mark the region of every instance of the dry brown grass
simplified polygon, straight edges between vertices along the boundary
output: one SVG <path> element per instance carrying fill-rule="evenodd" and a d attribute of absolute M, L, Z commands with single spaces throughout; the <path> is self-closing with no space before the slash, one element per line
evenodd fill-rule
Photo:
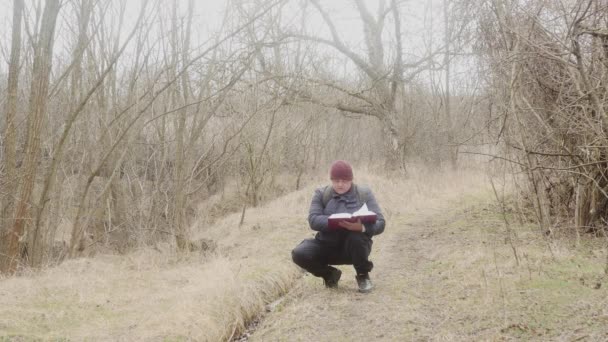
<path fill-rule="evenodd" d="M 246 323 L 262 311 L 266 303 L 286 292 L 302 274 L 291 262 L 290 251 L 301 239 L 314 235 L 305 221 L 314 184 L 268 203 L 262 207 L 248 210 L 244 226 L 239 226 L 240 213 L 234 213 L 208 226 L 203 220 L 193 226 L 195 237 L 212 239 L 218 243 L 218 250 L 213 254 L 176 255 L 166 246 L 147 248 L 123 257 L 102 255 L 94 258 L 68 261 L 58 267 L 0 281 L 0 336 L 49 339 L 94 340 L 183 340 L 192 339 L 204 341 L 225 340 L 242 330 Z M 356 168 L 356 181 L 371 185 L 381 205 L 384 209 L 391 229 L 391 217 L 398 215 L 412 215 L 434 201 L 437 196 L 457 196 L 479 180 L 479 173 L 441 174 L 412 170 L 408 179 L 388 179 Z M 322 185 L 328 182 L 320 176 L 316 184 Z"/>
<path fill-rule="evenodd" d="M 418 186 L 407 182 L 390 182 L 380 179 L 375 181 L 383 187 L 383 204 L 393 211 L 386 233 L 375 238 L 372 256 L 375 266 L 372 276 L 377 288 L 369 295 L 357 294 L 351 266 L 340 267 L 344 272 L 339 288 L 334 291 L 325 290 L 315 277 L 305 277 L 289 295 L 280 308 L 265 319 L 253 336 L 254 341 L 280 340 L 301 341 L 346 341 L 357 340 L 402 341 L 418 340 L 471 341 L 527 340 L 542 341 L 607 340 L 608 292 L 603 270 L 606 253 L 604 240 L 586 237 L 577 248 L 572 240 L 546 240 L 534 224 L 519 225 L 512 211 L 507 213 L 513 234 L 514 246 L 521 261 L 518 265 L 508 242 L 504 219 L 492 191 L 483 174 L 473 172 L 468 174 L 421 175 L 410 181 L 420 181 L 420 192 L 415 190 Z"/>
<path fill-rule="evenodd" d="M 293 280 L 288 270 L 280 266 L 271 274 L 245 274 L 242 264 L 221 256 L 206 258 L 190 257 L 186 260 L 161 254 L 152 250 L 146 250 L 126 258 L 112 257 L 100 257 L 70 261 L 57 268 L 45 271 L 40 274 L 7 279 L 0 283 L 0 330 L 4 336 L 21 336 L 31 338 L 68 338 L 74 340 L 90 339 L 95 340 L 141 340 L 169 338 L 193 338 L 197 340 L 218 340 L 227 337 L 227 327 L 239 327 L 247 317 L 243 314 L 258 312 L 267 300 L 288 288 Z"/>

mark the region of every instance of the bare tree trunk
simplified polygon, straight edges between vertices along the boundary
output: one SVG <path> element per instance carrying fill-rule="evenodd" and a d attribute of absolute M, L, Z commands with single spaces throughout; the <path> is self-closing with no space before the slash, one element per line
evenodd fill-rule
<path fill-rule="evenodd" d="M 17 130 L 15 124 L 16 109 L 18 100 L 18 85 L 21 44 L 21 22 L 23 9 L 24 5 L 23 0 L 14 0 L 13 5 L 13 17 L 11 51 L 9 66 L 6 109 L 6 124 L 4 134 L 5 139 L 4 146 L 4 153 L 6 173 L 3 179 L 0 179 L 4 194 L 0 202 L 0 250 L 5 252 L 8 248 L 7 239 L 8 228 L 14 218 L 12 214 L 14 206 L 14 192 L 17 184 L 16 171 L 16 136 Z M 9 271 L 10 259 L 4 252 L 0 252 L 0 272 Z"/>
<path fill-rule="evenodd" d="M 383 130 L 385 134 L 384 144 L 385 146 L 386 160 L 386 164 L 385 166 L 387 170 L 399 170 L 403 172 L 407 171 L 404 157 L 405 157 L 405 143 L 399 132 L 393 117 L 397 114 L 393 111 L 384 114 L 382 122 L 383 122 Z"/>
<path fill-rule="evenodd" d="M 450 44 L 452 38 L 450 25 L 449 24 L 449 4 L 448 0 L 443 0 L 444 18 L 445 52 L 444 56 L 445 78 L 445 95 L 444 106 L 446 124 L 448 152 L 452 169 L 456 169 L 457 165 L 458 148 L 455 144 L 454 137 L 454 130 L 452 126 L 451 100 L 450 85 L 451 67 Z"/>
<path fill-rule="evenodd" d="M 182 109 L 177 113 L 176 120 L 177 133 L 176 133 L 177 145 L 174 168 L 174 178 L 176 183 L 174 189 L 173 227 L 175 231 L 176 244 L 179 250 L 184 251 L 188 249 L 188 241 L 190 240 L 185 221 L 186 217 L 186 191 L 185 187 L 186 183 L 186 172 L 188 161 L 186 157 L 186 119 L 187 109 Z M 187 65 L 189 61 L 189 43 L 193 9 L 194 3 L 190 0 L 188 3 L 188 16 L 184 41 L 182 47 L 182 64 Z M 173 10 L 172 46 L 173 48 L 173 72 L 176 72 L 179 58 L 179 53 L 177 33 L 178 32 L 177 17 L 177 3 L 174 3 Z M 183 73 L 181 77 L 181 88 L 182 99 L 184 104 L 188 103 L 190 98 L 189 93 L 189 86 L 188 73 Z M 176 106 L 180 102 L 178 91 L 178 83 L 175 87 L 174 96 L 174 103 Z"/>
<path fill-rule="evenodd" d="M 124 185 L 119 174 L 122 167 L 118 154 L 110 157 L 102 172 L 104 177 L 108 178 L 109 188 L 98 201 L 99 204 L 93 213 L 94 217 L 91 234 L 95 241 L 108 239 L 108 232 L 113 231 L 118 227 L 125 224 L 125 212 L 126 208 L 123 203 Z M 123 47 L 121 47 L 121 31 L 125 24 L 125 12 L 128 1 L 122 0 L 120 4 L 120 14 L 114 41 L 110 46 L 108 55 L 103 54 L 99 57 L 107 63 L 106 67 L 109 71 L 104 86 L 108 91 L 99 91 L 99 102 L 100 112 L 105 114 L 105 125 L 116 118 L 113 108 L 120 108 L 120 101 L 117 90 L 120 86 L 117 76 L 118 72 L 114 64 L 118 57 L 122 55 Z M 107 127 L 108 136 L 101 143 L 105 149 L 111 148 L 111 137 L 120 134 L 119 126 Z M 136 27 L 141 23 L 138 19 L 138 23 L 123 45 L 130 41 L 141 28 Z M 132 102 L 133 80 L 129 81 L 128 103 Z M 135 57 L 136 65 L 141 51 L 138 46 Z M 127 153 L 127 147 L 123 153 Z"/>
<path fill-rule="evenodd" d="M 38 173 L 38 165 L 40 157 L 41 137 L 41 130 L 44 124 L 44 118 L 47 104 L 49 80 L 51 69 L 56 21 L 60 6 L 60 0 L 48 0 L 45 5 L 38 41 L 35 47 L 34 61 L 30 99 L 30 112 L 28 118 L 28 127 L 23 176 L 23 182 L 20 188 L 18 199 L 16 203 L 14 223 L 9 236 L 9 245 L 8 252 L 9 264 L 7 268 L 8 272 L 12 272 L 16 269 L 20 252 L 20 243 L 24 236 L 26 225 L 30 220 L 31 212 L 30 202 Z"/>
<path fill-rule="evenodd" d="M 589 222 L 589 215 L 590 203 L 588 193 L 588 188 L 589 184 L 582 184 L 578 181 L 576 186 L 575 203 L 575 208 L 574 219 L 575 227 L 574 227 L 577 239 L 577 246 L 580 242 L 580 229 L 586 227 Z"/>
<path fill-rule="evenodd" d="M 54 231 L 50 226 L 43 227 L 45 218 L 47 211 L 47 205 L 51 200 L 50 194 L 55 184 L 57 175 L 56 171 L 59 163 L 61 162 L 63 142 L 60 140 L 59 145 L 56 152 L 53 156 L 53 160 L 46 176 L 42 192 L 36 209 L 35 222 L 32 228 L 32 232 L 29 237 L 29 264 L 32 266 L 39 266 L 43 261 L 46 251 L 52 244 L 54 236 L 49 236 L 49 228 Z M 72 54 L 73 58 L 72 66 L 71 99 L 72 101 L 69 106 L 69 112 L 72 113 L 79 110 L 79 105 L 82 100 L 82 56 L 88 42 L 87 30 L 93 8 L 91 0 L 83 0 L 79 10 L 79 28 L 76 46 Z"/>
<path fill-rule="evenodd" d="M 536 157 L 529 154 L 527 154 L 528 163 L 529 167 L 528 176 L 535 194 L 534 204 L 537 214 L 539 225 L 544 233 L 552 233 L 553 229 L 551 222 L 550 209 L 550 202 L 547 195 L 543 175 L 538 169 L 537 171 L 538 164 Z"/>
<path fill-rule="evenodd" d="M 252 145 L 250 145 L 249 158 L 250 166 L 250 179 L 245 193 L 250 193 L 251 203 L 254 207 L 258 205 L 258 198 L 260 190 L 259 189 L 264 179 L 264 173 L 261 169 L 263 162 L 263 160 L 267 150 L 269 141 L 275 125 L 276 114 L 279 108 L 273 110 L 270 121 L 268 130 L 261 150 L 257 159 L 255 156 L 255 151 Z M 243 224 L 244 222 L 246 210 L 248 204 L 246 200 L 242 210 L 239 226 Z"/>

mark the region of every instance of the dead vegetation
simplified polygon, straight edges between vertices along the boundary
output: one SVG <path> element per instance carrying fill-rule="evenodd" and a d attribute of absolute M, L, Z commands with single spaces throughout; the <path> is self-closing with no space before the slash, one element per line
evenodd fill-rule
<path fill-rule="evenodd" d="M 538 1 L 516 0 L 428 0 L 423 8 L 402 0 L 335 2 L 283 0 L 227 1 L 211 21 L 196 1 L 52 0 L 37 2 L 15 0 L 3 5 L 0 47 L 7 64 L 0 68 L 0 210 L 0 332 L 14 338 L 172 339 L 226 340 L 238 335 L 269 301 L 298 284 L 291 296 L 310 296 L 316 289 L 307 277 L 302 283 L 286 252 L 308 232 L 304 219 L 313 183 L 325 183 L 326 167 L 334 159 L 349 159 L 379 195 L 389 221 L 395 222 L 394 239 L 409 248 L 389 242 L 379 258 L 406 258 L 387 279 L 388 291 L 373 295 L 380 305 L 394 299 L 392 310 L 373 309 L 389 320 L 404 314 L 403 307 L 428 319 L 420 323 L 408 315 L 405 329 L 376 335 L 376 339 L 439 338 L 603 339 L 601 299 L 608 262 L 605 251 L 608 202 L 606 114 L 608 63 L 607 4 L 598 0 Z M 447 193 L 467 204 L 470 192 L 482 186 L 482 176 L 468 169 L 491 158 L 488 200 L 496 204 L 442 218 L 443 212 L 425 212 Z M 337 302 L 297 302 L 291 310 L 314 314 L 318 308 L 359 315 L 348 304 L 364 300 L 345 291 Z M 284 337 L 279 334 L 295 322 L 263 328 L 260 336 Z M 557 331 L 568 311 L 581 314 L 564 334 Z M 429 276 L 406 284 L 401 269 Z M 360 325 L 360 338 L 374 326 Z M 414 223 L 423 228 L 409 232 L 404 226 Z M 349 16 L 334 7 L 348 4 Z M 452 241 L 451 234 L 463 233 L 463 238 Z M 572 303 L 577 298 L 584 298 L 582 307 Z M 535 300 L 532 310 L 523 305 Z"/>
<path fill-rule="evenodd" d="M 503 148 L 502 156 L 511 164 L 509 172 L 519 175 L 513 181 L 520 183 L 522 205 L 534 208 L 535 217 L 542 230 L 552 235 L 557 230 L 567 230 L 577 236 L 581 233 L 604 231 L 608 206 L 605 147 L 607 138 L 603 128 L 606 124 L 606 100 L 608 76 L 608 36 L 605 31 L 607 3 L 600 1 L 569 1 L 559 4 L 549 1 L 492 1 L 486 3 L 480 23 L 480 49 L 483 53 L 492 111 L 499 122 L 500 140 Z"/>
<path fill-rule="evenodd" d="M 302 275 L 289 258 L 289 251 L 300 241 L 311 234 L 306 222 L 307 203 L 316 185 L 311 185 L 250 211 L 243 225 L 239 226 L 240 212 L 235 212 L 209 226 L 197 223 L 192 227 L 193 239 L 213 245 L 215 249 L 186 254 L 178 253 L 167 243 L 159 243 L 153 248 L 145 247 L 124 256 L 99 255 L 90 259 L 83 258 L 67 261 L 57 267 L 3 279 L 0 284 L 0 330 L 5 337 L 31 339 L 120 339 L 127 340 L 167 338 L 205 340 L 226 340 L 239 334 L 251 320 L 265 310 L 265 305 L 288 291 Z M 463 176 L 467 179 L 464 183 L 458 175 L 434 175 L 412 169 L 413 179 L 397 181 L 369 174 L 360 167 L 356 177 L 361 182 L 375 185 L 379 200 L 385 208 L 387 219 L 396 220 L 396 227 L 400 226 L 398 216 L 415 215 L 417 211 L 434 205 L 436 198 L 449 191 L 453 197 L 465 192 L 478 177 L 472 174 Z M 411 199 L 411 204 L 403 205 L 403 195 Z M 325 184 L 325 176 L 316 180 L 317 184 Z M 386 242 L 379 238 L 378 247 Z"/>
<path fill-rule="evenodd" d="M 456 62 L 466 39 L 454 35 L 448 52 L 441 51 L 442 41 L 425 32 L 425 49 L 408 51 L 406 44 L 410 39 L 399 25 L 409 7 L 405 2 L 391 1 L 373 9 L 360 0 L 352 9 L 361 19 L 358 23 L 367 38 L 364 50 L 334 29 L 344 23 L 321 3 L 276 0 L 224 2 L 212 21 L 196 1 L 157 1 L 93 0 L 33 2 L 13 0 L 11 16 L 4 12 L 2 49 L 8 57 L 8 69 L 0 69 L 2 103 L 0 171 L 0 267 L 5 274 L 53 264 L 61 260 L 100 253 L 125 253 L 163 241 L 185 252 L 192 238 L 189 228 L 200 216 L 198 204 L 220 198 L 206 213 L 208 225 L 226 213 L 240 211 L 244 218 L 250 209 L 302 186 L 334 159 L 341 158 L 389 172 L 406 169 L 407 164 L 423 160 L 436 166 L 458 159 L 453 144 L 458 137 L 471 136 L 479 127 L 470 119 L 483 115 L 474 104 L 475 84 L 463 83 L 458 95 L 442 90 L 441 68 L 436 68 L 436 60 Z M 444 18 L 457 32 L 470 32 L 471 7 L 445 3 L 462 17 Z M 381 38 L 389 34 L 399 49 Z M 425 75 L 432 75 L 433 85 L 428 88 Z M 316 33 L 315 20 L 325 27 Z M 452 103 L 448 109 L 435 100 Z M 427 9 L 428 16 L 439 15 Z M 420 22 L 427 29 L 431 22 Z"/>
<path fill-rule="evenodd" d="M 548 247 L 546 237 L 538 233 L 538 227 L 532 222 L 519 225 L 510 195 L 506 217 L 489 183 L 480 181 L 484 176 L 445 179 L 441 187 L 423 189 L 432 195 L 413 198 L 395 209 L 385 233 L 376 238 L 372 255 L 375 265 L 373 273 L 376 288 L 372 294 L 362 295 L 356 291 L 353 270 L 347 266 L 341 267 L 344 273 L 338 289 L 334 291 L 325 290 L 315 277 L 306 277 L 290 292 L 285 300 L 257 326 L 249 341 L 288 340 L 375 340 L 379 341 L 432 340 L 466 341 L 477 340 L 601 340 L 608 338 L 606 301 L 608 290 L 603 268 L 606 252 L 603 239 L 585 236 L 577 247 L 570 238 L 553 238 Z M 505 217 L 511 228 L 505 227 Z M 513 251 L 520 257 L 518 263 Z M 498 194 L 503 188 L 497 185 Z"/>

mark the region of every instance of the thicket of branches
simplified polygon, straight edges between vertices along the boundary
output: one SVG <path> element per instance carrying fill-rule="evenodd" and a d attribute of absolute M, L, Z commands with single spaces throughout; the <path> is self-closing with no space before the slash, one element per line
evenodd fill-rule
<path fill-rule="evenodd" d="M 191 247 L 189 226 L 196 204 L 219 192 L 229 191 L 243 211 L 281 192 L 299 188 L 305 175 L 339 157 L 388 171 L 403 168 L 414 158 L 438 165 L 444 162 L 457 166 L 457 148 L 483 128 L 483 117 L 474 97 L 475 85 L 450 94 L 450 79 L 440 75 L 458 76 L 451 67 L 470 41 L 471 6 L 443 0 L 444 16 L 436 15 L 447 36 L 435 39 L 429 33 L 425 51 L 415 52 L 402 45 L 404 26 L 410 18 L 403 14 L 404 1 L 381 2 L 375 14 L 361 1 L 350 2 L 360 16 L 364 48 L 349 45 L 335 28 L 334 19 L 318 1 L 229 1 L 220 30 L 201 38 L 194 25 L 195 1 L 143 1 L 134 18 L 126 1 L 90 0 L 29 2 L 13 0 L 12 33 L 1 42 L 7 57 L 7 74 L 0 76 L 2 122 L 0 128 L 0 264 L 2 272 L 12 272 L 21 265 L 40 266 L 66 256 L 78 256 L 99 245 L 124 252 L 160 240 L 170 241 L 181 251 Z M 311 13 L 322 19 L 328 36 L 312 34 L 306 24 Z M 338 73 L 337 63 L 352 66 Z"/>
<path fill-rule="evenodd" d="M 608 120 L 606 111 L 608 90 L 608 2 L 597 0 L 547 1 L 493 0 L 486 3 L 480 25 L 480 50 L 485 57 L 493 111 L 501 124 L 499 128 L 504 155 L 525 178 L 520 189 L 526 202 L 535 209 L 537 221 L 545 232 L 553 232 L 557 227 L 573 232 L 594 230 L 605 225 L 608 218 L 608 180 L 607 176 Z"/>

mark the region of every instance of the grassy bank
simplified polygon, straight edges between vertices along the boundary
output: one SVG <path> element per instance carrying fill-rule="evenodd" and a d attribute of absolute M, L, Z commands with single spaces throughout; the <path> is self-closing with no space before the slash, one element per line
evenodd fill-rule
<path fill-rule="evenodd" d="M 301 240 L 313 235 L 305 220 L 314 185 L 270 202 L 261 207 L 248 209 L 244 224 L 239 227 L 240 213 L 232 214 L 209 225 L 202 221 L 193 226 L 196 237 L 214 240 L 218 246 L 214 253 L 179 255 L 161 245 L 124 256 L 99 256 L 89 259 L 72 260 L 52 269 L 0 281 L 0 336 L 20 339 L 117 340 L 195 340 L 210 341 L 225 340 L 239 333 L 251 319 L 264 310 L 264 305 L 285 293 L 302 274 L 291 262 L 290 251 Z M 387 232 L 399 232 L 411 220 L 435 205 L 438 199 L 459 199 L 473 189 L 477 189 L 484 176 L 475 172 L 449 173 L 433 173 L 413 170 L 409 178 L 385 178 L 361 171 L 356 173 L 357 181 L 371 185 L 388 219 Z M 323 290 L 318 280 L 307 277 L 305 282 L 316 290 Z M 390 237 L 382 235 L 376 239 L 380 250 Z M 326 184 L 326 179 L 319 179 L 318 185 Z M 458 226 L 466 226 L 466 219 Z"/>

